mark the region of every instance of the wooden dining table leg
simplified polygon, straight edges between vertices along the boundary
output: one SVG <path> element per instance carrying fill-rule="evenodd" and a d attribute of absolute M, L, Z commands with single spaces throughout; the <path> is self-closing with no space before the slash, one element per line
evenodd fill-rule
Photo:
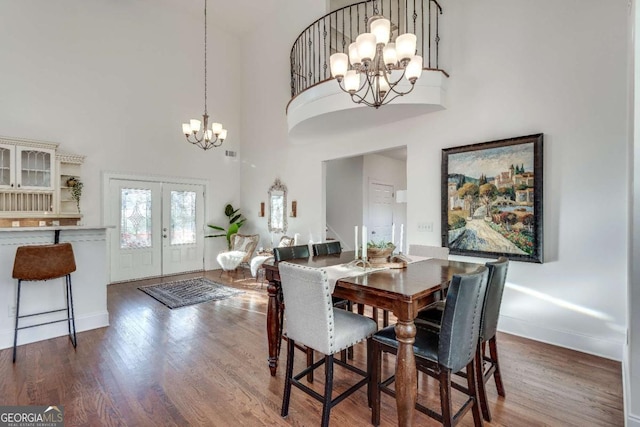
<path fill-rule="evenodd" d="M 271 376 L 276 376 L 278 361 L 278 357 L 279 343 L 282 337 L 280 335 L 280 317 L 279 313 L 280 309 L 280 303 L 277 298 L 278 290 L 278 284 L 269 279 L 269 284 L 267 289 L 268 293 L 267 322 L 268 352 L 268 362 L 271 374 Z"/>
<path fill-rule="evenodd" d="M 395 327 L 396 337 L 399 344 L 396 360 L 396 401 L 398 416 L 398 426 L 413 426 L 414 414 L 414 410 L 417 397 L 417 373 L 413 348 L 413 345 L 415 341 L 416 329 L 413 319 L 398 319 L 397 323 Z"/>

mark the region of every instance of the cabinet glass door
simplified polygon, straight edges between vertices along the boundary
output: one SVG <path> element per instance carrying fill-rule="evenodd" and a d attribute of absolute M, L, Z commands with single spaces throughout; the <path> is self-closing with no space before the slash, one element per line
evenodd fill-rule
<path fill-rule="evenodd" d="M 52 167 L 53 151 L 49 150 L 24 148 L 20 148 L 17 156 L 18 166 L 18 186 L 23 188 L 46 189 L 50 189 L 53 187 L 52 182 Z"/>
<path fill-rule="evenodd" d="M 14 162 L 14 148 L 11 146 L 0 146 L 0 187 L 7 187 L 11 188 L 14 184 L 13 180 Z"/>

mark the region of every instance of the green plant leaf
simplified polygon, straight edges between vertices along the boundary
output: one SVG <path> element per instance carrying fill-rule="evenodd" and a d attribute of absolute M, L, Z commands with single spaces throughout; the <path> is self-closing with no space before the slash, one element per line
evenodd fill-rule
<path fill-rule="evenodd" d="M 226 229 L 218 226 L 212 225 L 206 225 L 209 227 L 216 230 L 222 231 L 226 231 Z"/>
<path fill-rule="evenodd" d="M 225 234 L 217 234 L 213 235 L 209 235 L 205 236 L 205 238 L 214 237 L 222 237 L 227 235 Z"/>
<path fill-rule="evenodd" d="M 231 224 L 228 229 L 227 234 L 229 236 L 238 232 L 239 226 L 236 224 Z"/>
<path fill-rule="evenodd" d="M 231 204 L 227 204 L 225 207 L 225 211 L 224 211 L 226 216 L 229 217 L 230 217 L 234 214 L 234 210 L 232 205 Z"/>
<path fill-rule="evenodd" d="M 239 220 L 240 219 L 242 215 L 240 214 L 237 215 L 230 220 L 230 224 L 232 224 Z"/>

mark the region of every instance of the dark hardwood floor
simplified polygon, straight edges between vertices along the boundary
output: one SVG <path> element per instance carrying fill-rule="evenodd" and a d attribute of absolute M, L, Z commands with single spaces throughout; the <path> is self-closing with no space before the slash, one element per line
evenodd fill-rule
<path fill-rule="evenodd" d="M 228 299 L 171 310 L 136 288 L 141 285 L 160 281 L 155 280 L 109 285 L 108 290 L 110 327 L 79 333 L 76 351 L 65 337 L 19 346 L 17 364 L 12 364 L 11 349 L 0 350 L 0 405 L 64 405 L 66 426 L 189 426 L 264 426 L 283 425 L 314 426 L 320 423 L 320 404 L 298 390 L 293 389 L 289 417 L 283 420 L 280 415 L 285 359 L 283 350 L 277 377 L 270 377 L 267 361 L 266 321 L 267 291 L 247 275 L 222 273 L 218 270 L 204 273 L 208 278 L 245 290 L 244 294 Z M 489 383 L 489 401 L 494 418 L 491 426 L 623 426 L 621 363 L 501 333 L 498 339 L 506 398 L 497 398 L 494 384 Z M 331 423 L 335 426 L 362 426 L 371 424 L 364 388 L 332 410 Z M 431 405 L 438 405 L 435 381 L 421 376 L 419 382 L 419 398 Z M 382 426 L 396 425 L 395 402 L 390 396 L 382 395 Z M 339 391 L 346 388 L 353 377 L 336 367 L 335 387 Z M 364 367 L 365 351 L 362 345 L 355 348 L 355 363 Z M 416 411 L 416 425 L 425 426 L 438 424 Z M 394 367 L 393 356 L 385 356 L 383 367 L 388 370 Z M 322 375 L 317 375 L 313 387 L 322 390 Z M 469 412 L 460 425 L 474 425 Z M 297 354 L 298 368 L 305 362 L 301 352 Z M 163 281 L 177 280 L 172 276 Z"/>

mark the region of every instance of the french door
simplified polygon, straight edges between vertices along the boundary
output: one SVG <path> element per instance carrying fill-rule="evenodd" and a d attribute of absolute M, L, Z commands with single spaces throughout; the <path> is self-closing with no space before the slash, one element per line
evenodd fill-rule
<path fill-rule="evenodd" d="M 111 241 L 111 282 L 139 279 L 192 271 L 204 270 L 204 185 L 118 179 L 109 179 L 109 199 L 111 223 L 115 225 L 115 232 Z"/>

